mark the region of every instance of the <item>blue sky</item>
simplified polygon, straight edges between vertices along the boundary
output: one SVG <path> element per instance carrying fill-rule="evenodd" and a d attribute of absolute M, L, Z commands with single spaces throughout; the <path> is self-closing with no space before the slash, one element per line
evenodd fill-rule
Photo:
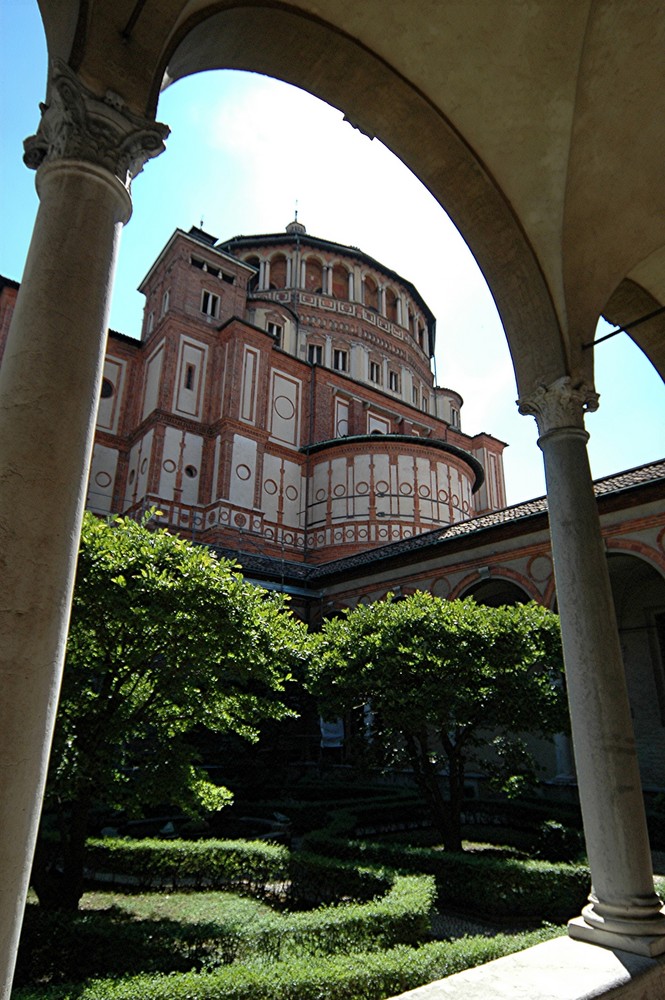
<path fill-rule="evenodd" d="M 503 330 L 487 286 L 463 240 L 438 205 L 406 167 L 378 142 L 369 140 L 342 121 L 342 113 L 289 86 L 254 74 L 218 72 L 202 74 L 174 84 L 161 97 L 158 117 L 173 129 L 164 154 L 148 164 L 133 186 L 134 214 L 123 234 L 115 286 L 110 326 L 132 336 L 139 333 L 143 301 L 136 288 L 174 229 L 201 223 L 217 237 L 282 231 L 298 207 L 300 220 L 311 234 L 360 248 L 415 283 L 437 317 L 437 382 L 457 390 L 463 395 L 462 427 L 470 435 L 485 430 L 510 444 L 504 454 L 508 502 L 513 503 L 545 492 L 535 421 L 517 414 L 515 382 Z M 36 0 L 3 0 L 0 13 L 0 274 L 20 281 L 37 207 L 33 173 L 22 164 L 22 140 L 36 130 L 45 89 L 46 53 Z M 596 349 L 596 387 L 602 396 L 600 410 L 587 418 L 592 471 L 595 478 L 663 457 L 665 450 L 665 396 L 661 379 L 626 335 L 621 334 Z"/>

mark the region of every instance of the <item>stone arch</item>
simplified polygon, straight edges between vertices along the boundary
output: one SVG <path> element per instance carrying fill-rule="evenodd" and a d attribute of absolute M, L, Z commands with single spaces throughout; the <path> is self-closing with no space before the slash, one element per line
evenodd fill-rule
<path fill-rule="evenodd" d="M 148 112 L 154 114 L 162 80 L 167 85 L 187 75 L 209 69 L 238 69 L 260 72 L 296 85 L 345 112 L 347 119 L 369 135 L 375 135 L 409 166 L 442 205 L 464 236 L 490 286 L 506 332 L 520 392 L 529 392 L 537 381 L 547 383 L 568 372 L 571 367 L 552 298 L 533 249 L 503 192 L 450 122 L 427 98 L 378 56 L 330 24 L 281 5 L 261 8 L 229 1 L 182 16 L 167 38 L 150 88 L 144 93 Z M 308 60 L 293 60 L 292 52 L 306 49 Z M 585 352 L 590 373 L 593 352 Z M 421 135 L 428 135 L 428 143 L 420 142 Z"/>
<path fill-rule="evenodd" d="M 477 603 L 494 607 L 505 604 L 509 605 L 528 602 L 532 600 L 542 602 L 541 596 L 529 580 L 516 572 L 506 568 L 502 569 L 489 575 L 476 571 L 463 579 L 453 590 L 449 599 L 462 599 L 473 596 Z"/>

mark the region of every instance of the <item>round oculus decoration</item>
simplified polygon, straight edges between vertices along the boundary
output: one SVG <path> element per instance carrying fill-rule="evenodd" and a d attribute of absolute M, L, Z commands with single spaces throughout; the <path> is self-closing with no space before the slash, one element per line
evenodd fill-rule
<path fill-rule="evenodd" d="M 168 459 L 163 462 L 163 470 L 167 472 L 167 473 L 171 473 L 175 472 L 176 468 L 176 464 L 172 459 Z"/>
<path fill-rule="evenodd" d="M 248 480 L 251 476 L 251 469 L 247 465 L 243 464 L 239 464 L 235 469 L 236 475 L 240 480 L 244 481 Z"/>
<path fill-rule="evenodd" d="M 112 478 L 108 472 L 103 471 L 96 473 L 95 479 L 95 483 L 102 488 L 108 487 L 112 481 Z"/>
<path fill-rule="evenodd" d="M 198 469 L 192 465 L 187 465 L 184 469 L 185 474 L 187 477 L 192 479 L 197 477 L 198 473 Z"/>
<path fill-rule="evenodd" d="M 273 480 L 269 479 L 264 482 L 264 490 L 267 494 L 272 495 L 276 493 L 278 488 L 276 482 Z"/>
<path fill-rule="evenodd" d="M 294 486 L 290 485 L 285 488 L 285 496 L 290 500 L 296 500 L 298 497 L 298 491 Z"/>
<path fill-rule="evenodd" d="M 293 418 L 295 411 L 295 407 L 292 401 L 287 396 L 280 395 L 275 398 L 273 405 L 276 413 L 284 420 L 289 420 Z"/>

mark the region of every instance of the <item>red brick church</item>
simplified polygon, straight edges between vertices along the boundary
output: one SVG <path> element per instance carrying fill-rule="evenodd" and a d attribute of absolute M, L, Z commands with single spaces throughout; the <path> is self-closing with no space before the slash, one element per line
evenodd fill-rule
<path fill-rule="evenodd" d="M 498 604 L 532 599 L 557 607 L 545 498 L 506 508 L 502 456 L 504 443 L 484 432 L 470 437 L 461 430 L 462 397 L 452 389 L 435 386 L 431 369 L 437 321 L 413 284 L 358 249 L 314 237 L 296 219 L 283 233 L 219 240 L 198 228 L 175 232 L 139 287 L 146 299 L 141 340 L 109 331 L 87 505 L 98 514 L 142 512 L 155 506 L 162 525 L 237 558 L 250 579 L 291 594 L 296 611 L 312 623 L 336 607 L 426 588 L 443 597 L 475 596 L 481 602 Z M 655 463 L 597 482 L 596 492 L 615 598 L 645 787 L 663 788 L 662 762 L 665 757 L 665 564 L 664 463 Z M 4 345 L 18 285 L 0 278 L 0 353 Z M 549 776 L 571 774 L 570 755 L 560 747 L 547 751 Z"/>

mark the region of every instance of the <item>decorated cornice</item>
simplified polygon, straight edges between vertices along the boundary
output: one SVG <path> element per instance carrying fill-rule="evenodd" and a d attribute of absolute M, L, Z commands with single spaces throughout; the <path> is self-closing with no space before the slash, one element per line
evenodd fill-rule
<path fill-rule="evenodd" d="M 103 168 L 119 179 L 128 191 L 131 181 L 142 169 L 146 161 L 162 152 L 169 130 L 167 126 L 136 115 L 127 108 L 120 96 L 109 90 L 103 97 L 99 97 L 85 87 L 76 75 L 63 61 L 58 59 L 54 63 L 50 82 L 48 103 L 40 105 L 42 116 L 37 133 L 24 141 L 24 161 L 29 168 L 37 169 L 43 164 L 61 160 L 82 160 Z"/>

